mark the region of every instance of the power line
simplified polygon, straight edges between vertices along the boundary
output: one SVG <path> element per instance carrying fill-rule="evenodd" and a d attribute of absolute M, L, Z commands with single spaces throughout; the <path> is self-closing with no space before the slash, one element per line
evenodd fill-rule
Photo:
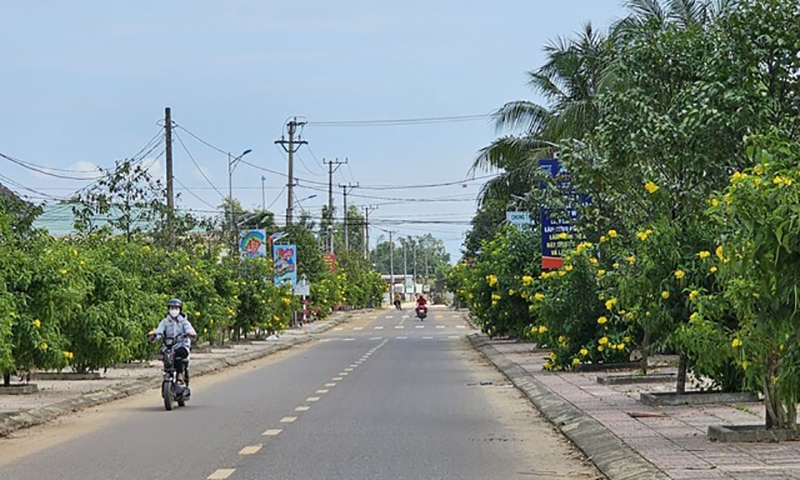
<path fill-rule="evenodd" d="M 225 195 L 213 184 L 200 167 L 176 131 L 174 131 L 175 138 L 178 140 L 182 147 L 189 157 L 195 166 L 197 170 L 201 175 L 215 191 L 219 194 L 221 198 L 226 199 Z"/>
<path fill-rule="evenodd" d="M 473 121 L 491 118 L 493 114 L 477 114 L 475 115 L 449 116 L 441 117 L 429 117 L 396 119 L 372 120 L 345 120 L 323 121 L 309 121 L 307 125 L 312 125 L 322 127 L 369 127 L 392 126 L 399 126 L 420 125 L 446 123 L 453 123 Z"/>
<path fill-rule="evenodd" d="M 193 192 L 193 191 L 184 185 L 178 178 L 173 176 L 173 178 L 179 185 L 183 187 L 184 191 L 188 192 L 190 194 L 198 200 L 208 206 L 212 208 L 216 208 L 215 206 L 211 204 L 201 197 Z"/>

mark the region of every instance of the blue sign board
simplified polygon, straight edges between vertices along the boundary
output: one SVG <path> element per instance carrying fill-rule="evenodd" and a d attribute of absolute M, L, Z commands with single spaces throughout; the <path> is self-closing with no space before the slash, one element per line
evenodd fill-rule
<path fill-rule="evenodd" d="M 546 269 L 560 268 L 563 264 L 565 249 L 569 247 L 574 239 L 574 230 L 573 223 L 578 217 L 578 211 L 573 207 L 579 203 L 585 205 L 589 203 L 588 197 L 578 195 L 571 187 L 569 173 L 561 169 L 558 159 L 546 159 L 539 162 L 541 168 L 547 170 L 551 177 L 555 178 L 557 186 L 563 193 L 569 207 L 562 215 L 554 216 L 548 208 L 544 207 L 540 208 L 542 236 L 542 266 Z M 543 189 L 548 186 L 543 182 L 539 187 Z"/>

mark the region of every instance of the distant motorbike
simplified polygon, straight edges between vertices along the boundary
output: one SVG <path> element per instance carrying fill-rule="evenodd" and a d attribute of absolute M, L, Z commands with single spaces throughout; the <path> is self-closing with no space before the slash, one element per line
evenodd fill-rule
<path fill-rule="evenodd" d="M 177 403 L 179 407 L 185 406 L 185 402 L 189 399 L 190 391 L 186 383 L 177 383 L 177 372 L 175 366 L 175 345 L 182 341 L 183 335 L 179 335 L 176 337 L 163 337 L 161 349 L 163 369 L 163 378 L 161 392 L 164 403 L 165 409 L 170 412 L 173 408 L 173 402 Z M 188 377 L 188 364 L 184 368 L 184 382 Z"/>
<path fill-rule="evenodd" d="M 417 308 L 416 314 L 417 312 L 417 316 L 422 322 L 427 317 L 427 313 L 425 309 L 421 308 Z"/>

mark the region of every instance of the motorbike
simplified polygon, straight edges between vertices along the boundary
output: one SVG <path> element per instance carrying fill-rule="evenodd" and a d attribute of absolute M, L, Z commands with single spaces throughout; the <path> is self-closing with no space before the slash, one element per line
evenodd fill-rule
<path fill-rule="evenodd" d="M 188 365 L 184 367 L 184 383 L 182 384 L 177 382 L 177 371 L 175 367 L 175 345 L 182 340 L 183 334 L 176 337 L 163 337 L 161 349 L 163 368 L 163 378 L 161 390 L 161 394 L 164 401 L 165 410 L 170 411 L 173 409 L 173 402 L 176 402 L 179 407 L 183 407 L 190 396 L 190 391 L 188 387 Z"/>
<path fill-rule="evenodd" d="M 421 320 L 419 321 L 424 321 L 424 320 L 427 316 L 426 310 L 422 308 L 417 308 L 416 313 L 417 313 L 417 317 Z"/>

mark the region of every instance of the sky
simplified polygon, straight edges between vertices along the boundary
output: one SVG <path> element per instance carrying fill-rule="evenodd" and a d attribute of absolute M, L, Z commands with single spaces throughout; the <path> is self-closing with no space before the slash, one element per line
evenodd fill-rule
<path fill-rule="evenodd" d="M 4 2 L 0 9 L 4 25 L 0 32 L 0 153 L 48 168 L 45 172 L 80 178 L 95 177 L 96 167 L 109 168 L 118 160 L 147 152 L 145 163 L 158 178 L 164 175 L 163 147 L 140 152 L 160 132 L 165 107 L 170 106 L 178 135 L 174 147 L 174 174 L 178 208 L 209 215 L 228 192 L 227 157 L 191 135 L 235 156 L 252 148 L 244 160 L 271 173 L 240 162 L 233 174 L 233 195 L 248 209 L 262 206 L 262 174 L 266 203 L 282 222 L 286 210 L 287 156 L 274 142 L 286 133 L 286 121 L 294 117 L 308 122 L 301 132 L 308 145 L 300 147 L 295 162 L 297 213 L 303 208 L 317 217 L 327 200 L 325 159 L 349 160 L 335 173 L 334 184 L 359 183 L 348 198 L 348 204 L 379 207 L 372 214 L 371 244 L 391 230 L 401 237 L 430 233 L 443 240 L 455 261 L 474 210 L 484 171 L 471 181 L 470 167 L 478 151 L 499 135 L 487 117 L 469 117 L 450 122 L 387 126 L 335 125 L 326 122 L 475 116 L 488 114 L 509 101 L 523 99 L 542 101 L 526 86 L 526 73 L 544 63 L 543 46 L 558 36 L 569 36 L 588 21 L 603 29 L 624 14 L 621 0 L 496 0 L 492 1 L 410 0 L 399 2 L 309 0 L 292 2 L 220 0 L 110 2 L 103 0 L 67 1 Z M 0 182 L 32 199 L 53 201 L 68 195 L 90 182 L 59 178 L 26 169 L 0 158 Z M 453 183 L 439 188 L 418 188 L 414 185 Z M 341 208 L 341 188 L 335 188 L 335 203 Z"/>

